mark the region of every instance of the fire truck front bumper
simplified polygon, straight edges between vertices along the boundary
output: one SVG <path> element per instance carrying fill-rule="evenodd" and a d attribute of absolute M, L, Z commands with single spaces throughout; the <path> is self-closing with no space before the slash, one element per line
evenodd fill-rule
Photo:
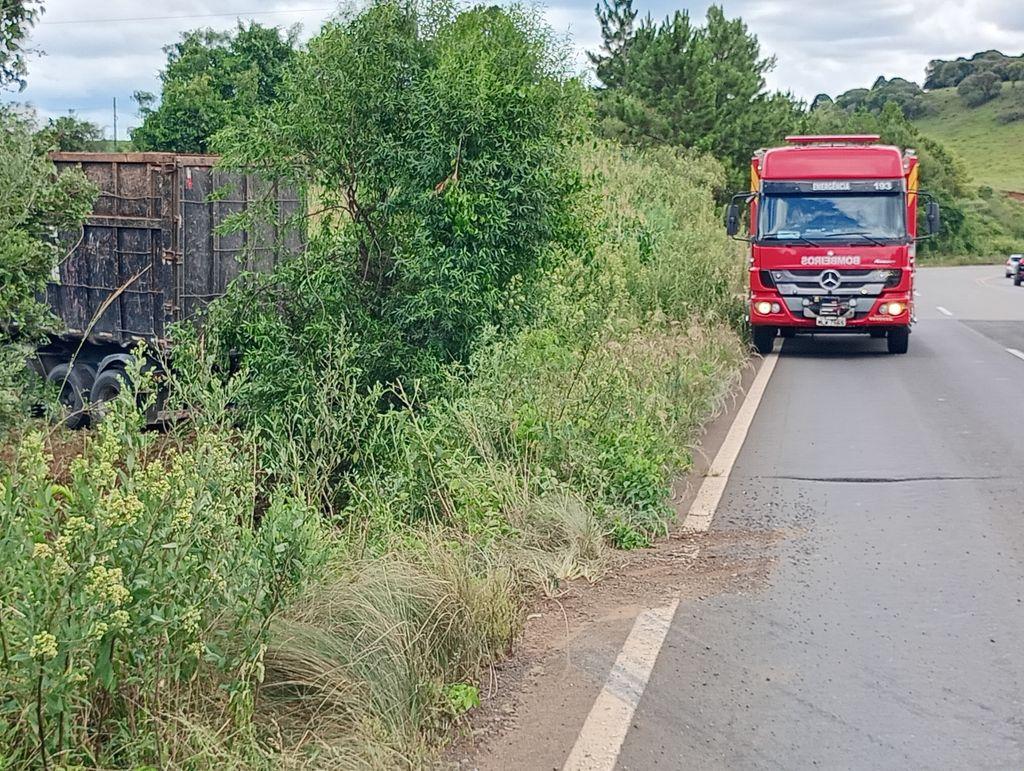
<path fill-rule="evenodd" d="M 755 326 L 771 326 L 805 331 L 866 332 L 872 329 L 908 326 L 912 323 L 912 302 L 909 293 L 894 292 L 868 298 L 855 296 L 815 295 L 783 296 L 772 292 L 751 294 L 749 309 L 750 323 Z"/>

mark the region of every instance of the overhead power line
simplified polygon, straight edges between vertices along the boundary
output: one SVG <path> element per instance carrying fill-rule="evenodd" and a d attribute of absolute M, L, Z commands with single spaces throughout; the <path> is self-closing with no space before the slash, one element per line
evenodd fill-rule
<path fill-rule="evenodd" d="M 318 8 L 293 9 L 270 11 L 238 11 L 227 13 L 216 13 L 136 17 L 106 18 L 78 19 L 61 19 L 51 20 L 45 19 L 40 20 L 39 25 L 62 25 L 94 23 L 113 23 L 181 20 L 188 20 L 205 18 L 276 15 L 298 14 L 334 11 L 335 7 L 322 7 Z"/>

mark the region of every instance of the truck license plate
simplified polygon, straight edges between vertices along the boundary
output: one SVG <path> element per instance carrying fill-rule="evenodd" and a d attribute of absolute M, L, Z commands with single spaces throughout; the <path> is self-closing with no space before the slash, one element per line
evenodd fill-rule
<path fill-rule="evenodd" d="M 816 319 L 816 325 L 820 327 L 845 327 L 847 322 L 846 317 L 826 317 L 818 316 Z"/>

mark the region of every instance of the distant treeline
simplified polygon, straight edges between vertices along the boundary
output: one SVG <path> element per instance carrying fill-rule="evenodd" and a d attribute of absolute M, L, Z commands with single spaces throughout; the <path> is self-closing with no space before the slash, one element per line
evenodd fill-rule
<path fill-rule="evenodd" d="M 890 79 L 880 76 L 870 88 L 851 89 L 833 98 L 827 94 L 820 94 L 812 101 L 811 110 L 834 106 L 852 112 L 864 110 L 878 115 L 888 103 L 895 103 L 907 118 L 913 120 L 936 112 L 934 103 L 926 98 L 926 91 L 955 87 L 965 106 L 973 108 L 995 99 L 1002 91 L 1004 83 L 1011 83 L 1015 86 L 1024 79 L 1024 56 L 1012 57 L 997 51 L 985 51 L 950 61 L 933 59 L 927 67 L 924 85 L 898 77 Z M 1024 96 L 1018 95 L 1015 101 L 998 114 L 997 121 L 1008 123 L 1024 119 Z"/>
<path fill-rule="evenodd" d="M 892 102 L 896 103 L 907 118 L 911 119 L 923 116 L 929 111 L 930 107 L 924 97 L 924 91 L 918 83 L 897 77 L 889 80 L 881 75 L 870 88 L 858 88 L 849 90 L 837 96 L 834 100 L 827 94 L 820 94 L 812 101 L 811 110 L 813 111 L 827 105 L 833 105 L 849 111 L 865 110 L 874 113 L 880 113 L 887 103 Z"/>
<path fill-rule="evenodd" d="M 954 60 L 933 60 L 927 65 L 924 88 L 928 90 L 958 86 L 968 77 L 985 73 L 991 73 L 1001 82 L 1016 82 L 1024 80 L 1024 54 L 1017 56 L 1008 56 L 994 49 L 973 54 L 970 58 L 960 57 Z"/>

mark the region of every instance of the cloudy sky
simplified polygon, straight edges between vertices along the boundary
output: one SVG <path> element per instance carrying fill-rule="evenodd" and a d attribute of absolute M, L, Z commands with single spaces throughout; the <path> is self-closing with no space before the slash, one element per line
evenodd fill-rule
<path fill-rule="evenodd" d="M 869 85 L 878 74 L 921 80 L 926 63 L 932 58 L 949 58 L 991 48 L 1018 55 L 1024 46 L 1024 0 L 863 0 L 840 2 L 825 0 L 723 0 L 728 16 L 741 16 L 760 39 L 764 51 L 775 55 L 779 62 L 769 84 L 808 100 L 820 92 L 835 94 L 853 87 Z M 198 27 L 231 28 L 239 17 L 280 26 L 302 25 L 307 36 L 335 11 L 336 0 L 77 0 L 46 0 L 46 12 L 30 41 L 41 54 L 30 62 L 29 86 L 22 94 L 3 93 L 2 99 L 30 102 L 45 117 L 72 111 L 103 126 L 109 137 L 112 131 L 112 100 L 117 97 L 119 136 L 139 122 L 130 95 L 137 90 L 159 91 L 157 75 L 165 59 L 161 47 L 177 39 L 181 31 Z M 598 31 L 593 12 L 593 0 L 551 0 L 545 12 L 554 29 L 571 34 L 584 62 L 581 51 L 597 46 Z M 678 8 L 687 8 L 694 17 L 703 17 L 708 1 L 635 0 L 640 13 L 660 17 Z"/>

